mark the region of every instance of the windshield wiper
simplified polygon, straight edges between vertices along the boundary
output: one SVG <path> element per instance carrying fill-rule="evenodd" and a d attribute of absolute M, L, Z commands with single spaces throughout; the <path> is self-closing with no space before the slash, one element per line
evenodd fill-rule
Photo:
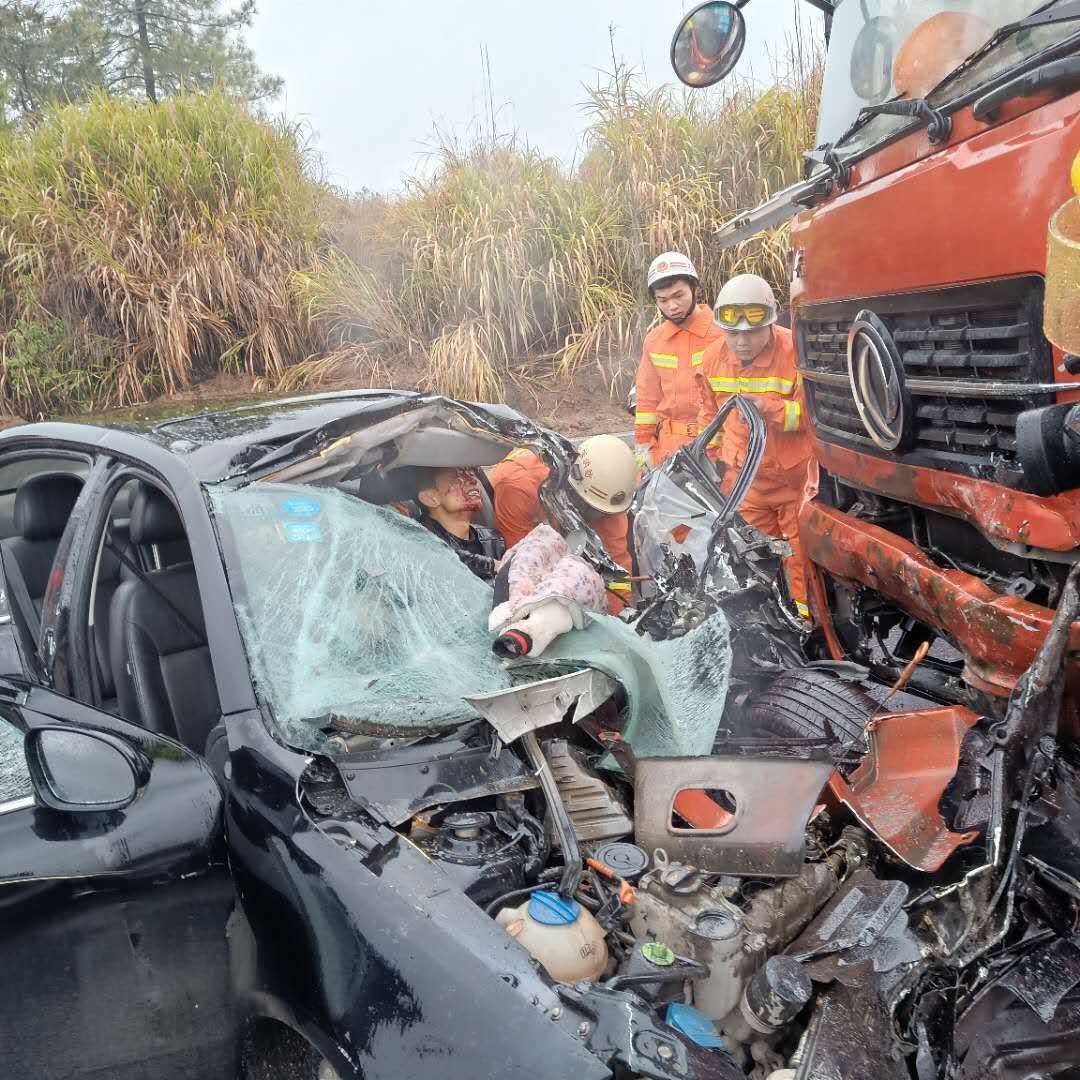
<path fill-rule="evenodd" d="M 951 133 L 951 117 L 930 105 L 925 98 L 910 99 L 895 98 L 880 104 L 864 107 L 853 122 L 833 143 L 822 149 L 832 150 L 841 146 L 877 115 L 890 115 L 909 116 L 925 122 L 931 142 L 945 142 Z"/>
<path fill-rule="evenodd" d="M 885 114 L 918 116 L 928 121 L 928 132 L 932 142 L 944 142 L 951 132 L 951 118 L 941 110 L 930 104 L 928 99 L 934 96 L 945 86 L 982 59 L 1019 31 L 1039 26 L 1080 19 L 1080 0 L 1054 4 L 1055 0 L 1051 2 L 1022 20 L 1002 27 L 979 49 L 968 57 L 942 79 L 930 92 L 926 98 L 909 100 L 900 98 L 862 109 L 852 124 L 832 143 L 831 147 L 840 147 L 877 115 Z M 942 130 L 941 121 L 949 121 L 950 128 L 939 139 L 935 136 Z M 930 128 L 930 123 L 937 120 L 936 128 Z"/>
<path fill-rule="evenodd" d="M 973 105 L 973 117 L 980 122 L 992 121 L 998 109 L 1009 100 L 1024 97 L 1030 97 L 1042 92 L 1080 86 L 1080 56 L 1070 56 L 1051 62 L 1015 78 L 978 98 Z"/>
<path fill-rule="evenodd" d="M 1051 1 L 1030 15 L 1019 21 L 1002 27 L 979 49 L 941 79 L 928 96 L 932 96 L 949 83 L 993 52 L 1004 42 L 1020 31 L 1046 25 L 1080 19 L 1080 0 L 1059 3 L 1055 0 Z"/>
<path fill-rule="evenodd" d="M 859 116 L 863 123 L 874 117 L 886 116 L 891 117 L 913 117 L 927 125 L 927 136 L 932 143 L 947 143 L 949 135 L 953 134 L 953 119 L 947 113 L 935 108 L 923 97 L 906 98 L 902 97 L 876 105 L 870 105 L 860 111 Z"/>

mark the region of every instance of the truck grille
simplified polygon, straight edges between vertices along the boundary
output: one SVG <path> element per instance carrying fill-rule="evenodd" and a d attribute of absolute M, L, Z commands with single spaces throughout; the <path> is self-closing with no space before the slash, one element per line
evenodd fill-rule
<path fill-rule="evenodd" d="M 1051 394 L 1031 394 L 1030 385 L 1052 382 L 1052 355 L 1042 332 L 1042 279 L 1027 277 L 901 296 L 881 297 L 808 306 L 797 312 L 797 341 L 811 415 L 819 437 L 908 463 L 972 475 L 1016 487 L 1022 485 L 1022 473 L 1016 455 L 1015 425 L 1018 412 L 1054 401 Z M 890 455 L 871 441 L 861 420 L 848 383 L 847 338 L 851 322 L 862 309 L 870 309 L 887 325 L 901 356 L 916 420 L 914 443 L 906 453 Z M 918 384 L 928 378 L 956 383 L 949 394 L 933 393 Z M 979 395 L 979 383 L 1000 385 L 994 394 Z M 1002 384 L 1018 385 L 1013 396 Z"/>

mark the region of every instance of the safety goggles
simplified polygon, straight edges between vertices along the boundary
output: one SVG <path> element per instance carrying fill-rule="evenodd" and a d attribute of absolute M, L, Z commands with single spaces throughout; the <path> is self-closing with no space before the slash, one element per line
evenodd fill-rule
<path fill-rule="evenodd" d="M 770 309 L 763 305 L 725 305 L 716 309 L 716 317 L 721 327 L 729 329 L 737 329 L 744 321 L 751 328 L 757 327 L 765 323 L 771 314 Z"/>

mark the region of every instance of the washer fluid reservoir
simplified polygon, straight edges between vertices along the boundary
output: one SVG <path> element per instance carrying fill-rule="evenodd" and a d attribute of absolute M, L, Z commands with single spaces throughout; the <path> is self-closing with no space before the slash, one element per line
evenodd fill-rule
<path fill-rule="evenodd" d="M 552 978 L 563 983 L 597 979 L 607 967 L 608 955 L 604 932 L 590 912 L 575 901 L 546 890 L 534 892 L 526 903 L 516 908 L 503 908 L 495 920 L 540 963 Z"/>

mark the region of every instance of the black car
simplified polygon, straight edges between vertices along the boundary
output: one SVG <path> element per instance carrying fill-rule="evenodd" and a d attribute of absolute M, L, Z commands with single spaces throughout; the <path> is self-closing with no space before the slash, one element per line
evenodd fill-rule
<path fill-rule="evenodd" d="M 499 900 L 557 886 L 537 777 L 526 756 L 503 745 L 462 699 L 462 689 L 498 690 L 504 675 L 494 656 L 463 671 L 450 647 L 472 632 L 454 605 L 480 583 L 428 534 L 386 507 L 404 495 L 392 483 L 399 465 L 490 467 L 515 446 L 532 446 L 558 475 L 573 460 L 570 444 L 510 411 L 397 391 L 310 397 L 128 428 L 52 423 L 23 425 L 0 434 L 0 972 L 0 1040 L 5 1078 L 358 1078 L 728 1076 L 728 1056 L 698 1044 L 627 988 L 557 983 L 490 917 Z M 438 575 L 393 561 L 416 543 L 429 543 Z M 583 525 L 581 549 L 609 576 L 618 572 Z M 552 510 L 571 520 L 575 510 L 554 490 Z"/>

